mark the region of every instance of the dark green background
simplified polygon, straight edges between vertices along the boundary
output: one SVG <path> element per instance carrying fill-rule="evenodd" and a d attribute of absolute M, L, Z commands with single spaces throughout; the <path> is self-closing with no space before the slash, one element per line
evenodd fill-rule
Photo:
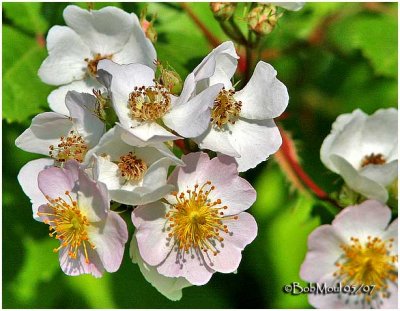
<path fill-rule="evenodd" d="M 39 45 L 36 38 L 46 34 L 52 25 L 63 25 L 62 12 L 67 3 L 3 3 L 3 234 L 3 308 L 308 308 L 307 297 L 285 295 L 282 291 L 283 284 L 299 280 L 299 267 L 305 255 L 307 235 L 319 224 L 330 222 L 333 216 L 326 204 L 318 201 L 305 192 L 294 188 L 273 158 L 244 174 L 257 190 L 258 199 L 250 210 L 258 222 L 259 232 L 255 241 L 246 248 L 237 274 L 215 274 L 206 286 L 183 289 L 183 299 L 177 303 L 167 300 L 145 281 L 136 265 L 131 264 L 127 249 L 120 271 L 97 279 L 88 276 L 68 277 L 60 271 L 57 255 L 51 252 L 57 242 L 49 238 L 47 226 L 33 220 L 29 200 L 22 191 L 16 178 L 19 170 L 27 161 L 40 157 L 18 150 L 14 144 L 16 137 L 29 126 L 31 118 L 38 113 L 49 110 L 45 99 L 53 88 L 42 83 L 37 76 L 37 70 L 47 54 L 47 50 Z M 324 168 L 319 158 L 319 149 L 337 115 L 359 108 L 370 114 L 380 107 L 397 107 L 397 3 L 307 3 L 303 9 L 297 12 L 286 11 L 273 33 L 265 38 L 262 46 L 279 56 L 267 60 L 278 70 L 278 78 L 288 87 L 290 101 L 285 118 L 277 122 L 291 133 L 297 147 L 302 165 L 320 187 L 328 191 L 336 191 L 340 178 Z M 149 13 L 157 13 L 158 41 L 155 45 L 160 59 L 169 62 L 184 78 L 212 48 L 201 32 L 179 5 L 174 3 L 147 4 Z M 189 6 L 205 25 L 222 41 L 227 39 L 212 16 L 207 3 L 196 3 Z M 144 4 L 113 3 L 124 10 L 139 14 Z M 133 229 L 129 216 L 124 214 L 131 234 Z M 108 4 L 98 3 L 96 9 Z"/>

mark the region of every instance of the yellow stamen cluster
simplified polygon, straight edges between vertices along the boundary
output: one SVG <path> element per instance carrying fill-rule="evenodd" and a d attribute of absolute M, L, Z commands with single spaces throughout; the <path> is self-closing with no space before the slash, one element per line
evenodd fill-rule
<path fill-rule="evenodd" d="M 87 228 L 90 224 L 87 218 L 81 212 L 76 201 L 73 200 L 69 192 L 65 192 L 71 202 L 67 202 L 60 197 L 52 199 L 46 195 L 46 199 L 50 202 L 46 204 L 52 209 L 52 213 L 38 212 L 38 216 L 44 218 L 44 223 L 49 225 L 50 237 L 54 237 L 62 242 L 60 246 L 52 251 L 57 252 L 64 247 L 68 248 L 68 254 L 71 259 L 76 259 L 79 250 L 82 248 L 86 263 L 90 263 L 88 252 L 89 247 L 93 249 L 96 246 L 88 240 Z"/>
<path fill-rule="evenodd" d="M 388 281 L 397 282 L 397 267 L 398 255 L 390 255 L 390 251 L 393 246 L 392 244 L 394 240 L 390 239 L 385 241 L 377 237 L 368 236 L 367 241 L 362 244 L 358 238 L 351 237 L 351 244 L 341 245 L 344 255 L 335 265 L 339 268 L 333 275 L 341 280 L 343 284 L 356 285 L 375 285 L 374 292 L 370 295 L 365 296 L 365 302 L 370 303 L 371 299 L 378 298 L 379 293 L 383 299 L 388 296 L 387 290 L 388 286 Z"/>
<path fill-rule="evenodd" d="M 107 59 L 111 60 L 112 59 L 112 55 L 102 55 L 98 53 L 96 54 L 95 55 L 93 59 L 90 59 L 86 58 L 83 60 L 88 63 L 87 67 L 87 71 L 91 76 L 96 77 L 97 73 L 97 67 L 100 60 Z"/>
<path fill-rule="evenodd" d="M 154 121 L 161 118 L 170 109 L 171 103 L 171 96 L 169 90 L 163 86 L 156 82 L 154 86 L 146 87 L 145 86 L 139 87 L 135 87 L 133 92 L 129 96 L 128 108 L 130 109 L 130 117 L 137 120 L 142 121 Z"/>
<path fill-rule="evenodd" d="M 234 97 L 235 92 L 233 89 L 229 90 L 223 88 L 220 92 L 217 97 L 214 101 L 214 105 L 212 109 L 211 116 L 211 122 L 221 129 L 223 125 L 229 123 L 234 124 L 238 118 L 241 110 L 242 105 L 241 101 L 236 101 Z"/>
<path fill-rule="evenodd" d="M 147 165 L 144 161 L 139 158 L 138 158 L 131 152 L 129 152 L 129 153 L 120 157 L 120 161 L 117 164 L 121 174 L 127 181 L 138 181 L 142 179 L 144 174 L 147 170 Z"/>
<path fill-rule="evenodd" d="M 370 164 L 379 165 L 385 164 L 386 162 L 386 161 L 383 155 L 379 153 L 377 154 L 371 153 L 371 154 L 364 157 L 361 162 L 361 167 L 364 167 Z"/>
<path fill-rule="evenodd" d="M 224 216 L 224 212 L 228 207 L 222 205 L 220 198 L 213 202 L 208 198 L 210 194 L 215 188 L 209 180 L 200 187 L 197 183 L 194 187 L 194 190 L 188 190 L 184 193 L 173 192 L 177 202 L 176 204 L 171 204 L 170 209 L 166 215 L 168 225 L 166 230 L 170 231 L 168 238 L 169 240 L 173 238 L 178 249 L 188 252 L 190 248 L 206 251 L 210 250 L 215 256 L 220 252 L 217 247 L 216 242 L 222 243 L 223 239 L 220 235 L 220 231 L 229 233 L 228 227 L 224 222 L 228 220 L 236 220 L 239 216 Z"/>
<path fill-rule="evenodd" d="M 79 162 L 83 162 L 85 156 L 88 150 L 88 147 L 83 138 L 83 137 L 73 130 L 65 137 L 63 135 L 60 139 L 60 143 L 56 146 L 52 145 L 49 146 L 50 151 L 49 152 L 50 157 L 60 162 L 64 162 L 71 159 L 75 159 Z"/>

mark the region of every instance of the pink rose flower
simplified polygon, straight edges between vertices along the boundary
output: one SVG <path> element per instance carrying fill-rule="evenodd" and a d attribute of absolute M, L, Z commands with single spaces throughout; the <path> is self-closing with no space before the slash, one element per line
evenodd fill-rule
<path fill-rule="evenodd" d="M 245 246 L 254 240 L 257 234 L 257 225 L 253 217 L 245 212 L 254 202 L 256 198 L 256 193 L 252 186 L 245 180 L 238 176 L 237 165 L 233 158 L 225 156 L 219 156 L 210 160 L 207 154 L 201 152 L 185 155 L 182 159 L 186 166 L 175 169 L 169 179 L 169 183 L 175 185 L 178 191 L 166 196 L 164 200 L 146 205 L 139 206 L 132 212 L 132 220 L 137 230 L 135 234 L 138 244 L 140 255 L 147 264 L 156 267 L 159 274 L 169 277 L 183 277 L 195 285 L 203 285 L 209 281 L 213 273 L 217 272 L 228 273 L 236 271 L 241 259 L 241 253 Z"/>

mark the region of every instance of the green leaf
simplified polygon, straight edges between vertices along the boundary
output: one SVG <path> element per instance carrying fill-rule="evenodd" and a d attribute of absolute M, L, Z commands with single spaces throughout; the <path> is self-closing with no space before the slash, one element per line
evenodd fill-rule
<path fill-rule="evenodd" d="M 38 2 L 21 2 L 15 3 L 7 2 L 3 4 L 3 8 L 5 12 L 6 17 L 10 19 L 15 25 L 19 27 L 23 30 L 33 34 L 42 34 L 46 32 L 48 28 L 48 24 L 41 14 L 42 3 Z"/>
<path fill-rule="evenodd" d="M 46 238 L 42 240 L 34 240 L 27 236 L 23 241 L 24 247 L 26 252 L 23 266 L 12 285 L 11 289 L 15 296 L 19 299 L 21 303 L 29 303 L 33 301 L 38 294 L 37 290 L 39 283 L 48 283 L 60 270 L 58 258 L 58 255 L 54 254 L 52 250 L 56 247 L 57 243 L 54 239 Z"/>
<path fill-rule="evenodd" d="M 9 26 L 4 25 L 2 29 L 3 33 L 3 117 L 9 122 L 17 121 L 21 122 L 33 115 L 43 111 L 46 106 L 46 99 L 52 88 L 44 84 L 37 75 L 37 71 L 41 63 L 47 55 L 46 50 L 38 45 L 34 39 Z"/>
<path fill-rule="evenodd" d="M 355 49 L 360 49 L 362 53 L 370 62 L 377 74 L 389 77 L 397 77 L 397 58 L 398 54 L 397 33 L 397 18 L 389 15 L 361 15 L 351 16 L 343 20 L 330 29 L 329 37 L 340 49 L 346 53 L 350 53 Z"/>
<path fill-rule="evenodd" d="M 65 279 L 67 283 L 71 288 L 74 291 L 86 301 L 90 308 L 94 308 L 111 309 L 117 307 L 113 300 L 112 291 L 111 276 L 108 272 L 103 274 L 102 278 L 95 278 L 90 275 L 83 275 L 72 277 L 65 276 Z M 124 290 L 124 286 L 121 284 L 120 290 Z"/>

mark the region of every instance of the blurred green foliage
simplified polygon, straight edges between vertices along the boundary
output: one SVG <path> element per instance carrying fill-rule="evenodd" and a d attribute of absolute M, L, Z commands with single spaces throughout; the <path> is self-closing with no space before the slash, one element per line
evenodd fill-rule
<path fill-rule="evenodd" d="M 65 25 L 61 13 L 68 3 L 3 3 L 3 268 L 3 308 L 308 308 L 307 296 L 292 296 L 282 293 L 284 284 L 300 280 L 299 268 L 306 252 L 307 235 L 321 223 L 329 223 L 335 215 L 327 204 L 319 202 L 306 193 L 295 191 L 273 158 L 244 174 L 257 190 L 258 198 L 251 210 L 259 224 L 259 234 L 255 241 L 246 248 L 237 274 L 215 274 L 207 286 L 184 288 L 182 301 L 170 302 L 145 281 L 136 265 L 131 264 L 127 250 L 120 271 L 97 279 L 88 276 L 68 277 L 61 272 L 56 254 L 51 251 L 57 243 L 47 237 L 47 226 L 33 220 L 29 200 L 23 193 L 16 178 L 19 170 L 25 163 L 40 156 L 26 153 L 16 148 L 13 141 L 29 126 L 31 118 L 38 113 L 49 110 L 45 99 L 53 88 L 41 82 L 37 75 L 37 70 L 47 54 L 43 39 L 52 25 Z M 273 65 L 278 71 L 278 77 L 289 89 L 290 103 L 285 116 L 278 123 L 292 133 L 304 168 L 320 187 L 328 191 L 337 190 L 339 177 L 325 169 L 319 159 L 319 149 L 337 115 L 359 108 L 370 114 L 381 107 L 397 107 L 397 3 L 308 3 L 298 12 L 285 11 L 276 29 L 264 39 L 261 58 Z M 184 78 L 212 48 L 200 30 L 179 3 L 127 3 L 111 4 L 138 14 L 147 4 L 148 14 L 158 14 L 155 26 L 158 33 L 157 51 L 159 59 L 168 62 Z M 207 3 L 192 3 L 188 6 L 199 19 L 221 41 L 228 39 L 212 16 Z M 126 212 L 124 216 L 132 235 L 134 229 Z M 95 3 L 93 8 L 98 9 L 110 3 Z M 80 3 L 81 7 L 87 8 L 87 3 Z M 243 10 L 244 5 L 239 5 L 237 10 Z M 245 21 L 239 26 L 245 30 Z"/>

